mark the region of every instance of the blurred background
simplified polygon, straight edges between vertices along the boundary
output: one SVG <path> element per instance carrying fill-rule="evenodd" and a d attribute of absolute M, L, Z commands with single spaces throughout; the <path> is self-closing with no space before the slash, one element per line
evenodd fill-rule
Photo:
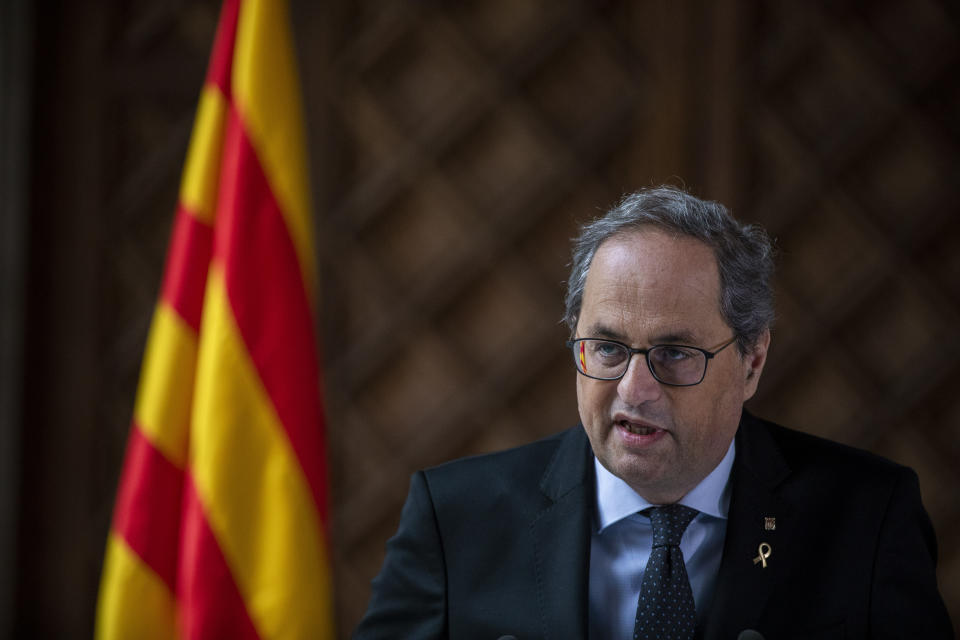
<path fill-rule="evenodd" d="M 764 224 L 779 245 L 778 318 L 769 364 L 751 409 L 769 419 L 871 450 L 915 468 L 940 542 L 939 580 L 956 626 L 960 619 L 960 266 L 960 13 L 947 0 L 809 2 L 498 0 L 416 2 L 291 0 L 305 100 L 322 285 L 319 323 L 329 424 L 335 593 L 341 633 L 345 638 L 361 615 L 414 470 L 456 457 L 524 443 L 576 423 L 573 373 L 560 320 L 570 241 L 578 225 L 601 213 L 627 191 L 667 182 L 727 204 L 740 219 Z M 3 0 L 0 4 L 0 286 L 0 636 L 88 637 L 92 630 L 99 575 L 149 321 L 156 301 L 185 151 L 219 12 L 219 2 L 120 0 L 86 2 Z"/>

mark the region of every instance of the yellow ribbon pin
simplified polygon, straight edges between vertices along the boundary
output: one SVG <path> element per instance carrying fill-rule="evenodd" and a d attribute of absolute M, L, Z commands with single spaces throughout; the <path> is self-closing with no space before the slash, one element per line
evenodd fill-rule
<path fill-rule="evenodd" d="M 753 559 L 753 564 L 762 563 L 762 568 L 766 569 L 767 565 L 767 560 L 772 554 L 772 547 L 768 544 L 764 542 L 759 545 L 758 549 L 759 555 Z"/>

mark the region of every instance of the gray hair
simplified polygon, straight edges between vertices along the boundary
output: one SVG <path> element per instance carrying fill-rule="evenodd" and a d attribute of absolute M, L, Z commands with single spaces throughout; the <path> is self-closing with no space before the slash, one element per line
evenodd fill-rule
<path fill-rule="evenodd" d="M 773 249 L 767 233 L 757 225 L 739 224 L 720 203 L 699 199 L 676 187 L 662 186 L 636 192 L 623 197 L 617 205 L 603 216 L 583 226 L 580 235 L 574 240 L 571 272 L 567 285 L 565 320 L 573 336 L 579 318 L 587 275 L 595 253 L 602 243 L 617 235 L 653 226 L 671 232 L 696 238 L 709 246 L 716 257 L 720 278 L 720 310 L 724 319 L 733 330 L 741 353 L 748 352 L 766 329 L 772 326 L 774 319 L 773 295 L 770 281 L 773 271 Z"/>

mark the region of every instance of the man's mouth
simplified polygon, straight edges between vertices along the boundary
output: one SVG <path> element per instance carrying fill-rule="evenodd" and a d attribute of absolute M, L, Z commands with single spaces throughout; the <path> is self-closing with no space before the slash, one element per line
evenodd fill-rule
<path fill-rule="evenodd" d="M 625 420 L 619 420 L 617 424 L 631 433 L 637 435 L 651 435 L 662 430 L 646 425 L 632 422 Z"/>

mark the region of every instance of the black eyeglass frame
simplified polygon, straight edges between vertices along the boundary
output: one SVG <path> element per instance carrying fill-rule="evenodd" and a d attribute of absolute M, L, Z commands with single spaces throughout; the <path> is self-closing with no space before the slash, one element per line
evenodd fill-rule
<path fill-rule="evenodd" d="M 576 369 L 579 374 L 592 379 L 607 381 L 620 380 L 627 372 L 634 354 L 643 354 L 651 375 L 661 384 L 676 387 L 687 387 L 699 385 L 705 378 L 709 362 L 718 354 L 736 341 L 737 336 L 735 335 L 712 351 L 695 346 L 674 344 L 662 344 L 654 345 L 646 349 L 631 347 L 619 341 L 602 338 L 579 338 L 567 341 L 566 346 L 572 350 Z M 695 382 L 683 384 L 672 383 L 662 380 L 655 371 L 650 361 L 648 354 L 657 348 L 672 348 L 689 349 L 701 352 L 705 357 L 704 367 L 700 379 Z M 628 356 L 624 370 L 620 375 L 613 377 L 602 377 L 594 376 L 584 372 L 577 363 L 578 354 L 577 345 L 581 342 L 602 342 L 611 343 L 622 347 L 627 350 Z"/>

